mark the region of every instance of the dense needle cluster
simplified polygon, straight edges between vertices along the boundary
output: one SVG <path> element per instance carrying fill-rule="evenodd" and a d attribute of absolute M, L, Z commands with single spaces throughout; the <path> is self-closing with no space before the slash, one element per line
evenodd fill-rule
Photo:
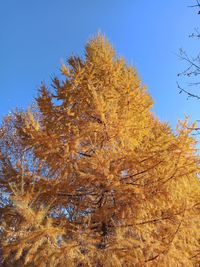
<path fill-rule="evenodd" d="M 200 266 L 200 196 L 198 175 L 199 169 L 199 158 L 195 148 L 195 141 L 191 136 L 187 121 L 180 122 L 175 134 L 167 124 L 159 121 L 151 112 L 152 100 L 139 79 L 136 70 L 126 64 L 124 59 L 116 57 L 114 50 L 104 37 L 99 35 L 87 43 L 84 58 L 70 57 L 67 65 L 62 65 L 63 82 L 55 77 L 51 91 L 42 84 L 34 105 L 26 111 L 16 111 L 5 118 L 0 129 L 0 219 L 0 266 L 31 267 L 149 267 Z"/>

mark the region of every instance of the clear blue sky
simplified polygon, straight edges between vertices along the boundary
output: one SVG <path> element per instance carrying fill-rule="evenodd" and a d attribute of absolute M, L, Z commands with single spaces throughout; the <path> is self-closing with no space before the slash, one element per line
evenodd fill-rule
<path fill-rule="evenodd" d="M 142 80 L 152 95 L 155 102 L 154 112 L 163 120 L 168 121 L 174 127 L 178 118 L 183 118 L 185 113 L 190 115 L 192 119 L 199 118 L 200 104 L 194 100 L 187 101 L 185 96 L 178 94 L 176 83 L 176 74 L 185 67 L 176 55 L 181 47 L 195 54 L 199 43 L 187 37 L 199 23 L 200 17 L 195 10 L 187 7 L 196 1 L 188 0 L 156 0 L 152 1 L 138 0 L 36 0 L 5 0 L 0 2 L 0 119 L 15 107 L 28 107 L 36 94 L 41 81 L 50 86 L 51 77 L 59 73 L 60 63 L 66 59 L 70 54 L 83 54 L 85 42 L 99 30 L 106 35 L 115 48 L 118 54 L 124 56 L 127 62 L 136 67 Z"/>

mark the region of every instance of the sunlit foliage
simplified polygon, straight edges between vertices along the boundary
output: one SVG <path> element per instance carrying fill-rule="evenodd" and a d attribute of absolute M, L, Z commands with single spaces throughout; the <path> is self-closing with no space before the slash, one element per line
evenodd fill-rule
<path fill-rule="evenodd" d="M 84 59 L 73 56 L 68 59 L 68 64 L 60 66 L 64 81 L 54 78 L 51 90 L 43 84 L 40 89 L 35 104 L 26 111 L 16 111 L 5 118 L 0 129 L 0 192 L 1 196 L 0 213 L 1 266 L 54 267 L 130 267 L 151 267 L 200 266 L 200 206 L 198 173 L 199 169 L 199 158 L 195 146 L 195 141 L 191 136 L 187 121 L 180 122 L 175 134 L 167 124 L 159 121 L 151 111 L 153 101 L 138 77 L 136 70 L 126 64 L 123 58 L 116 57 L 114 50 L 104 37 L 100 35 L 87 42 Z"/>

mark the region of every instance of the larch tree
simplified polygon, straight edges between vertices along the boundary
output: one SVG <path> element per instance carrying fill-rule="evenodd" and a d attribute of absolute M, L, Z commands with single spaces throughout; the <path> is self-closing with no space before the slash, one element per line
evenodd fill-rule
<path fill-rule="evenodd" d="M 191 137 L 187 121 L 179 122 L 176 133 L 172 131 L 168 124 L 160 122 L 151 111 L 153 101 L 138 77 L 136 70 L 126 64 L 123 58 L 116 57 L 114 50 L 104 37 L 98 35 L 86 44 L 85 57 L 69 57 L 67 65 L 62 65 L 63 82 L 54 77 L 51 90 L 42 84 L 35 102 L 27 111 L 16 110 L 4 118 L 0 130 L 0 224 L 1 266 L 54 267 L 141 267 L 200 266 L 200 196 L 198 175 L 199 169 L 199 158 L 196 148 L 196 141 Z"/>

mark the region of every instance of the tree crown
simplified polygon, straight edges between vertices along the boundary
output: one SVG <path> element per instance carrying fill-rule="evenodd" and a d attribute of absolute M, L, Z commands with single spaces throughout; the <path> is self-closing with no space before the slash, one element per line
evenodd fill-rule
<path fill-rule="evenodd" d="M 2 264 L 9 266 L 15 263 L 19 266 L 110 266 L 197 266 L 199 245 L 199 183 L 197 175 L 199 168 L 199 158 L 196 152 L 195 141 L 190 135 L 187 121 L 179 123 L 176 134 L 170 129 L 168 124 L 160 122 L 151 111 L 153 101 L 138 77 L 136 70 L 126 64 L 123 58 L 117 57 L 113 48 L 105 38 L 100 35 L 87 42 L 84 59 L 73 56 L 68 59 L 68 65 L 62 65 L 61 70 L 65 80 L 53 79 L 53 91 L 42 84 L 35 105 L 26 111 L 16 111 L 4 119 L 0 133 L 0 150 L 1 230 Z"/>

